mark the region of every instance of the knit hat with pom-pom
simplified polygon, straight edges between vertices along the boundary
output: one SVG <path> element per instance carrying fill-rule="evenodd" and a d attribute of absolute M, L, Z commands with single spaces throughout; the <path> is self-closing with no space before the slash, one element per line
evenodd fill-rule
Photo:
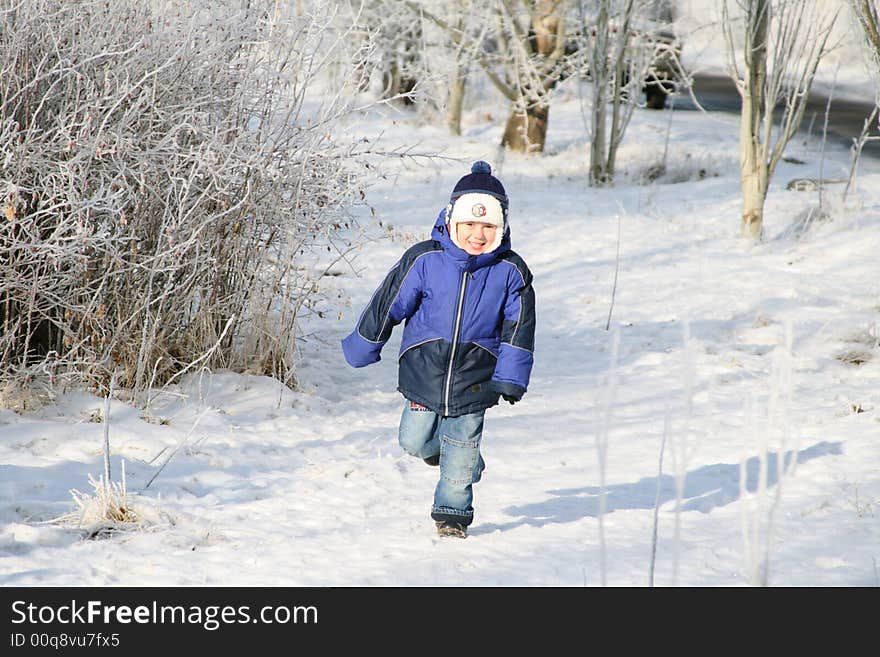
<path fill-rule="evenodd" d="M 487 253 L 493 251 L 499 246 L 507 227 L 508 199 L 504 187 L 498 179 L 491 175 L 491 167 L 486 161 L 476 161 L 471 168 L 471 173 L 461 178 L 455 186 L 447 210 L 447 219 L 449 226 L 450 237 L 457 246 L 461 247 L 457 240 L 457 222 L 478 222 L 491 224 L 498 227 L 495 239 L 486 250 Z"/>
<path fill-rule="evenodd" d="M 453 203 L 461 196 L 468 193 L 479 193 L 488 194 L 499 200 L 506 212 L 508 204 L 508 198 L 501 182 L 491 174 L 491 166 L 486 161 L 475 161 L 471 168 L 471 173 L 461 178 L 455 186 L 449 202 Z"/>

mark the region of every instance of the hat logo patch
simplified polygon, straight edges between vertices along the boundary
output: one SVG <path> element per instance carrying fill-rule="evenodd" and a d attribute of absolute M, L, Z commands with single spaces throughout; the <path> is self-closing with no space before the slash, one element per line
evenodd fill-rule
<path fill-rule="evenodd" d="M 471 209 L 471 213 L 474 217 L 478 218 L 485 217 L 487 213 L 486 206 L 480 203 L 475 203 Z"/>

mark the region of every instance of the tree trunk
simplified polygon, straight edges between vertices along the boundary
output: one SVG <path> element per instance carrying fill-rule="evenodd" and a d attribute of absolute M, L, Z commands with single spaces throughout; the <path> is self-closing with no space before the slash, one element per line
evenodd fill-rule
<path fill-rule="evenodd" d="M 451 134 L 456 135 L 461 135 L 461 118 L 465 88 L 465 77 L 460 66 L 456 64 L 456 69 L 451 81 L 448 95 L 447 116 L 447 124 Z"/>
<path fill-rule="evenodd" d="M 447 123 L 450 133 L 457 136 L 461 134 L 461 119 L 468 67 L 463 55 L 463 47 L 458 45 L 455 51 L 454 64 L 449 87 L 446 118 Z M 455 11 L 457 18 L 454 22 L 454 29 L 457 34 L 464 34 L 466 25 L 464 18 L 470 6 L 470 0 L 459 0 Z"/>
<path fill-rule="evenodd" d="M 608 59 L 607 54 L 609 46 L 609 20 L 607 3 L 600 3 L 595 25 L 595 38 L 590 55 L 590 77 L 593 94 L 593 106 L 591 112 L 589 179 L 590 186 L 605 186 L 611 179 L 606 170 L 606 161 L 605 157 L 607 136 L 606 128 L 607 97 L 605 90 L 608 78 Z"/>
<path fill-rule="evenodd" d="M 421 29 L 420 24 L 415 24 L 412 29 L 402 34 L 393 35 L 390 44 L 385 54 L 386 60 L 385 69 L 383 73 L 383 99 L 393 99 L 406 106 L 413 105 L 415 101 L 412 93 L 416 88 L 418 81 L 415 76 L 415 71 L 421 70 L 421 52 L 419 46 L 421 35 Z"/>
<path fill-rule="evenodd" d="M 648 63 L 639 64 L 639 58 L 633 56 L 630 26 L 634 18 L 645 9 L 644 3 L 626 2 L 618 6 L 610 0 L 597 1 L 598 10 L 592 31 L 592 43 L 588 54 L 593 100 L 591 115 L 589 186 L 605 186 L 611 184 L 614 178 L 618 148 L 634 110 L 638 96 L 638 85 L 633 82 L 643 79 Z"/>
<path fill-rule="evenodd" d="M 742 203 L 741 236 L 758 242 L 763 236 L 763 208 L 766 197 L 769 176 L 766 144 L 761 144 L 761 126 L 766 98 L 767 59 L 770 12 L 769 0 L 753 0 L 747 20 L 746 49 L 745 54 L 747 70 L 743 89 L 740 122 L 740 158 Z"/>
<path fill-rule="evenodd" d="M 608 185 L 613 181 L 614 173 L 613 169 L 614 161 L 606 157 L 606 145 L 607 137 L 605 128 L 604 111 L 600 113 L 593 112 L 593 130 L 590 145 L 590 157 L 589 180 L 590 186 L 599 187 Z"/>
<path fill-rule="evenodd" d="M 880 12 L 876 6 L 871 4 L 870 0 L 854 0 L 853 9 L 857 19 L 861 25 L 867 41 L 872 50 L 876 61 L 880 61 Z"/>
<path fill-rule="evenodd" d="M 417 81 L 413 78 L 402 74 L 400 67 L 396 61 L 391 61 L 383 73 L 383 98 L 388 99 L 393 99 L 404 105 L 413 105 L 414 101 L 411 94 L 415 88 Z"/>
<path fill-rule="evenodd" d="M 753 83 L 747 85 L 742 96 L 742 104 L 740 120 L 740 169 L 742 198 L 741 237 L 757 241 L 761 240 L 763 235 L 763 208 L 767 191 L 768 173 L 765 150 L 760 142 L 760 123 L 763 94 L 763 86 L 757 86 Z"/>
<path fill-rule="evenodd" d="M 501 145 L 511 150 L 526 153 L 538 153 L 543 152 L 546 138 L 549 110 L 549 105 L 540 105 L 527 108 L 524 112 L 517 107 L 512 111 L 507 121 Z"/>
<path fill-rule="evenodd" d="M 763 238 L 763 208 L 765 203 L 767 191 L 766 172 L 759 168 L 750 172 L 743 171 L 741 175 L 742 205 L 741 236 L 756 242 Z"/>
<path fill-rule="evenodd" d="M 519 72 L 518 86 L 521 102 L 524 96 L 529 98 L 529 103 L 525 110 L 517 103 L 508 118 L 501 144 L 510 150 L 528 153 L 539 153 L 544 151 L 549 115 L 549 92 L 558 84 L 560 77 L 554 70 L 554 65 L 564 53 L 564 23 L 559 12 L 559 0 L 537 0 L 530 9 L 529 34 L 523 45 L 525 51 L 536 59 L 531 74 L 539 80 L 538 84 L 524 71 Z"/>

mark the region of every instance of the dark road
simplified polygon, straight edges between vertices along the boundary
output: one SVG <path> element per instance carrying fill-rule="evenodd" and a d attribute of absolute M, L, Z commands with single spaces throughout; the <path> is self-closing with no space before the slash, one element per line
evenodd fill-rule
<path fill-rule="evenodd" d="M 865 121 L 870 115 L 874 107 L 873 98 L 867 98 L 862 102 L 832 98 L 828 114 L 827 141 L 841 144 L 849 148 L 861 132 Z M 709 111 L 740 112 L 740 97 L 732 80 L 726 76 L 694 76 L 694 94 L 702 107 Z M 814 92 L 810 96 L 800 129 L 801 133 L 810 131 L 813 137 L 821 138 L 825 120 L 828 97 Z M 685 92 L 675 98 L 675 110 L 696 111 L 697 107 Z M 862 155 L 880 159 L 880 141 L 868 141 L 863 148 Z M 879 136 L 876 120 L 870 131 L 870 136 Z"/>

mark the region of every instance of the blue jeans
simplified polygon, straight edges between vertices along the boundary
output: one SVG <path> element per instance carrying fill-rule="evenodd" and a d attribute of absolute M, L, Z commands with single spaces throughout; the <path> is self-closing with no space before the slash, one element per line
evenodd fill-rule
<path fill-rule="evenodd" d="M 473 522 L 473 484 L 480 480 L 485 464 L 480 453 L 480 447 L 485 410 L 456 417 L 446 417 L 406 400 L 399 425 L 399 445 L 410 455 L 424 459 L 440 454 L 440 478 L 435 490 L 431 516 L 435 520 L 452 520 L 468 526 Z"/>

